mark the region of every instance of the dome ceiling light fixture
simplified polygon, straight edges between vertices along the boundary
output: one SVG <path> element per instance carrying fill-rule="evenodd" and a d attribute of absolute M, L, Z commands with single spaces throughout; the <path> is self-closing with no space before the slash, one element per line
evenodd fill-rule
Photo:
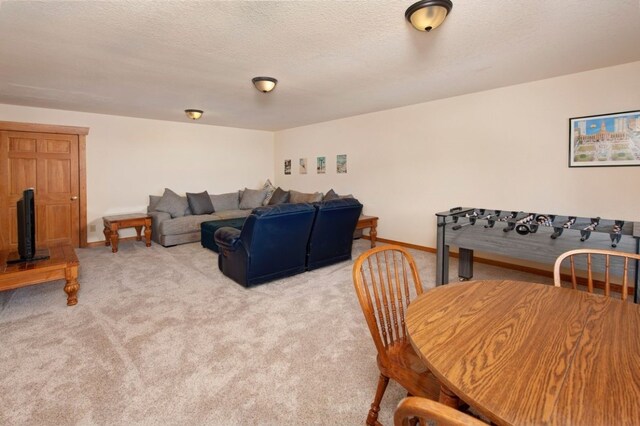
<path fill-rule="evenodd" d="M 202 110 L 194 109 L 187 109 L 184 111 L 187 117 L 193 120 L 198 120 L 203 115 L 203 111 Z"/>
<path fill-rule="evenodd" d="M 408 8 L 405 13 L 405 17 L 412 25 L 416 30 L 428 32 L 440 26 L 451 11 L 453 5 L 450 0 L 422 0 L 415 3 Z"/>
<path fill-rule="evenodd" d="M 253 77 L 252 81 L 256 89 L 264 93 L 271 92 L 275 87 L 278 81 L 277 79 L 270 77 L 266 77 L 262 76 L 260 77 Z"/>

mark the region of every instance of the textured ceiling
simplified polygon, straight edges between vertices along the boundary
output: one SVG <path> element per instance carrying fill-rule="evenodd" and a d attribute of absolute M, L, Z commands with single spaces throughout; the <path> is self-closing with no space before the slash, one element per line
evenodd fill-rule
<path fill-rule="evenodd" d="M 205 113 L 199 123 L 255 129 L 278 130 L 535 80 L 640 60 L 640 1 L 634 0 L 454 0 L 453 11 L 441 27 L 430 33 L 417 32 L 404 19 L 404 12 L 413 0 L 401 1 L 183 1 L 22 1 L 0 0 L 0 103 L 92 112 L 186 122 L 184 108 L 204 109 Z M 252 85 L 251 78 L 260 74 L 279 78 L 278 87 L 270 94 L 259 93 Z"/>

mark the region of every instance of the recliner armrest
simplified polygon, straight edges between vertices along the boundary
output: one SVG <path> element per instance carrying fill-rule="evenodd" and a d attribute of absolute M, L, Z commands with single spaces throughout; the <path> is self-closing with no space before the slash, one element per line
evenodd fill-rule
<path fill-rule="evenodd" d="M 231 251 L 235 251 L 239 244 L 241 231 L 235 228 L 229 227 L 222 227 L 217 230 L 214 235 L 214 239 L 216 243 L 220 249 L 225 249 Z"/>

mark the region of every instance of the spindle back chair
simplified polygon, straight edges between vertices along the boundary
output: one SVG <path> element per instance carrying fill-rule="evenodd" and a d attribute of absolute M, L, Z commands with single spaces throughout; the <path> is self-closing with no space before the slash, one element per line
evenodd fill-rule
<path fill-rule="evenodd" d="M 399 404 L 394 415 L 394 426 L 408 426 L 411 419 L 416 417 L 422 419 L 422 425 L 433 424 L 440 426 L 486 426 L 486 423 L 455 409 L 434 401 L 425 398 L 415 397 L 409 397 L 403 399 Z M 429 423 L 424 422 L 429 420 Z"/>
<path fill-rule="evenodd" d="M 367 425 L 376 425 L 380 403 L 389 379 L 393 379 L 405 388 L 409 394 L 437 399 L 439 394 L 439 382 L 421 361 L 413 349 L 408 338 L 405 322 L 406 309 L 412 298 L 424 293 L 414 258 L 401 246 L 389 245 L 371 249 L 361 255 L 353 265 L 353 278 L 357 296 L 378 353 L 377 362 L 380 372 L 376 394 L 367 418 Z"/>
<path fill-rule="evenodd" d="M 636 254 L 608 250 L 594 249 L 576 249 L 561 254 L 556 260 L 554 266 L 554 285 L 559 288 L 562 282 L 561 271 L 562 264 L 568 257 L 569 261 L 572 289 L 578 289 L 578 278 L 576 265 L 578 258 L 586 260 L 586 269 L 587 277 L 586 290 L 590 293 L 594 293 L 594 264 L 597 258 L 603 259 L 604 267 L 604 295 L 609 297 L 611 292 L 612 275 L 620 277 L 620 291 L 622 300 L 626 300 L 628 295 L 629 272 L 634 262 L 637 266 L 637 261 L 640 260 L 640 255 Z M 614 270 L 612 263 L 613 259 L 619 259 L 622 267 L 618 270 Z"/>

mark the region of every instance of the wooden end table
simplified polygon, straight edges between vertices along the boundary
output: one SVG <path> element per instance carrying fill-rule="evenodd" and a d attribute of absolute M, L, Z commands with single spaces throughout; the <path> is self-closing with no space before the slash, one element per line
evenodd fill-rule
<path fill-rule="evenodd" d="M 9 250 L 0 251 L 0 291 L 14 289 L 30 285 L 38 284 L 63 279 L 67 280 L 64 289 L 67 296 L 67 305 L 70 306 L 77 304 L 77 293 L 79 289 L 79 284 L 77 280 L 78 274 L 79 263 L 73 247 L 69 244 L 50 247 L 48 249 L 50 257 L 45 260 L 15 263 L 7 265 L 6 261 L 10 254 Z"/>
<path fill-rule="evenodd" d="M 132 214 L 123 214 L 103 217 L 105 241 L 105 246 L 111 245 L 113 253 L 117 253 L 118 249 L 119 236 L 118 231 L 119 229 L 135 227 L 137 233 L 136 240 L 141 241 L 142 239 L 141 234 L 143 225 L 145 229 L 144 233 L 147 247 L 151 247 L 151 232 L 152 218 L 148 215 L 140 213 L 134 213 Z"/>
<path fill-rule="evenodd" d="M 370 239 L 371 243 L 371 248 L 374 248 L 376 245 L 377 229 L 377 225 L 378 217 L 372 216 L 361 215 L 356 226 L 356 230 L 368 228 L 370 229 L 369 234 Z"/>

